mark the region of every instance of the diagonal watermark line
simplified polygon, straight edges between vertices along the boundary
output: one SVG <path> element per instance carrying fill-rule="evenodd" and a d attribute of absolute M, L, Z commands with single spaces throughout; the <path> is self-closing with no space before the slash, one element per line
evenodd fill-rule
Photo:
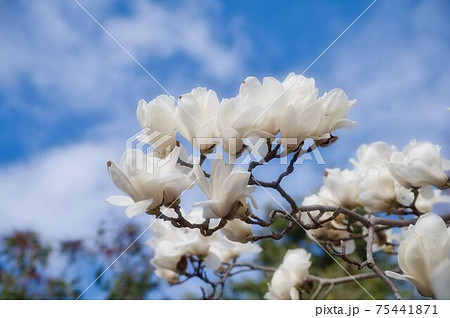
<path fill-rule="evenodd" d="M 149 77 L 167 94 L 175 100 L 176 100 L 174 96 L 151 74 L 125 47 L 109 32 L 106 29 L 84 6 L 80 4 L 78 0 L 74 0 L 75 3 L 94 21 L 112 40 L 131 58 Z M 182 107 L 185 111 L 196 123 L 200 125 L 200 123 L 183 107 Z M 182 106 L 181 102 L 178 100 L 179 105 Z"/>
<path fill-rule="evenodd" d="M 108 271 L 110 267 L 114 265 L 117 260 L 124 254 L 128 251 L 128 249 L 132 247 L 139 239 L 139 238 L 147 232 L 156 221 L 159 217 L 158 217 L 130 244 L 111 264 L 88 286 L 76 299 L 77 300 L 79 300 L 86 291 L 90 289 L 90 287 L 98 281 L 103 275 L 104 274 Z"/>
<path fill-rule="evenodd" d="M 110 267 L 114 265 L 116 261 L 132 247 L 153 225 L 168 209 L 172 207 L 173 203 L 177 201 L 186 190 L 184 190 L 178 197 L 177 199 L 172 202 L 169 206 L 170 207 L 165 207 L 165 210 L 140 234 L 122 253 L 104 270 L 75 300 L 79 300 L 82 295 L 86 293 L 86 291 L 90 289 L 100 278 L 101 277 L 108 271 Z M 187 189 L 191 187 L 196 182 L 198 178 L 196 178 L 190 185 Z"/>
<path fill-rule="evenodd" d="M 377 300 L 367 291 L 367 289 L 360 284 L 354 277 L 354 276 L 347 271 L 337 260 L 337 259 L 326 250 L 312 235 L 309 235 L 308 231 L 292 216 L 276 198 L 256 180 L 254 181 L 277 203 L 286 213 L 288 215 L 292 218 L 292 220 L 298 224 L 305 232 L 310 239 L 311 239 L 322 249 L 344 270 L 346 274 L 352 278 L 373 300 Z"/>
<path fill-rule="evenodd" d="M 168 95 L 172 96 L 162 85 L 142 64 L 124 47 L 123 47 L 121 43 L 117 41 L 113 35 L 105 29 L 101 23 L 83 6 L 76 0 L 74 0 L 77 4 L 94 22 L 122 49 L 139 67 L 157 83 Z"/>
<path fill-rule="evenodd" d="M 300 75 L 297 79 L 292 82 L 270 105 L 252 122 L 252 125 L 264 114 L 268 111 L 268 109 L 272 107 L 278 100 L 280 98 L 298 81 L 303 74 L 307 71 L 321 58 L 323 54 L 327 52 L 330 47 L 334 45 L 337 40 L 339 40 L 344 33 L 365 14 L 365 12 L 378 0 L 374 0 L 353 22 L 321 53 Z"/>

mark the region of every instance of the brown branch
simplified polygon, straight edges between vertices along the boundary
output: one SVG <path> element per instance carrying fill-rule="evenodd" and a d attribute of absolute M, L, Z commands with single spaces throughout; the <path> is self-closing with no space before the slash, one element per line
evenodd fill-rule
<path fill-rule="evenodd" d="M 180 205 L 172 206 L 172 207 L 177 215 L 177 217 L 171 217 L 166 215 L 159 210 L 153 211 L 147 211 L 147 214 L 155 215 L 159 219 L 170 222 L 173 226 L 177 228 L 181 228 L 198 229 L 203 236 L 210 236 L 216 232 L 221 229 L 226 225 L 227 221 L 226 219 L 221 219 L 219 223 L 216 227 L 211 228 L 209 227 L 210 223 L 210 219 L 205 220 L 203 223 L 192 223 L 183 217 L 181 210 Z"/>
<path fill-rule="evenodd" d="M 396 299 L 401 300 L 403 299 L 399 291 L 392 281 L 389 279 L 381 269 L 379 269 L 375 262 L 373 255 L 374 232 L 374 228 L 372 225 L 368 230 L 367 244 L 366 249 L 366 256 L 367 260 L 363 263 L 363 267 L 365 265 L 373 271 L 393 292 Z"/>

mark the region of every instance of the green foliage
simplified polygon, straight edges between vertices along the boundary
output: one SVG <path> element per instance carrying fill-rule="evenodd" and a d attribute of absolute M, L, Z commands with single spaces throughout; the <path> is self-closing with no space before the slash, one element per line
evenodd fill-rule
<path fill-rule="evenodd" d="M 74 297 L 77 291 L 71 284 L 70 281 L 57 277 L 51 277 L 47 272 L 48 261 L 52 248 L 47 244 L 43 243 L 36 233 L 29 231 L 17 231 L 12 234 L 1 239 L 0 270 L 0 299 L 64 299 Z"/>
<path fill-rule="evenodd" d="M 109 299 L 147 299 L 150 292 L 156 288 L 155 281 L 149 262 L 151 257 L 149 253 L 150 249 L 144 246 L 145 240 L 135 240 L 141 232 L 137 226 L 131 223 L 116 229 L 102 225 L 97 234 L 95 247 L 89 247 L 81 240 L 64 240 L 51 245 L 43 241 L 37 233 L 29 231 L 17 231 L 0 238 L 0 299 L 74 299 L 118 257 L 123 251 L 127 250 L 94 285 L 98 297 Z M 353 275 L 369 270 L 359 271 L 357 267 L 340 260 L 339 265 L 313 241 L 307 237 L 305 231 L 296 225 L 283 239 L 278 241 L 267 239 L 258 241 L 263 250 L 254 262 L 263 266 L 277 267 L 281 262 L 287 250 L 302 247 L 312 253 L 312 265 L 310 269 L 312 275 L 329 278 L 348 276 L 342 267 Z M 253 272 L 248 275 L 242 274 L 235 277 L 228 284 L 224 295 L 224 299 L 263 299 L 272 275 L 261 272 Z M 356 282 L 352 282 L 336 285 L 325 299 L 372 299 Z M 379 278 L 360 281 L 361 285 L 377 299 L 387 299 L 392 298 L 391 292 Z M 396 267 L 395 257 L 375 254 L 377 264 L 383 269 Z M 356 251 L 349 256 L 353 259 L 360 262 L 365 259 L 365 242 L 361 239 L 357 244 Z M 61 271 L 55 272 L 49 265 L 50 257 L 55 255 L 63 260 L 65 264 Z M 413 298 L 411 285 L 395 283 L 406 288 L 399 290 L 407 298 Z M 279 218 L 273 225 L 273 229 L 279 232 L 288 224 Z M 198 298 L 189 289 L 185 298 Z M 303 298 L 308 299 L 311 294 L 303 293 Z M 306 286 L 305 288 L 314 290 L 315 286 Z M 82 298 L 90 298 L 89 294 L 85 294 Z"/>
<path fill-rule="evenodd" d="M 0 243 L 0 299 L 74 299 L 120 255 L 135 239 L 141 232 L 137 226 L 130 223 L 117 230 L 111 230 L 103 225 L 98 232 L 97 239 L 97 245 L 93 248 L 88 248 L 82 240 L 64 240 L 52 245 L 43 242 L 37 233 L 30 231 L 17 231 L 2 237 Z M 97 293 L 108 299 L 145 299 L 155 285 L 149 263 L 150 256 L 149 249 L 143 247 L 143 243 L 136 241 L 108 270 L 96 283 Z M 54 268 L 49 267 L 50 256 L 60 257 L 65 267 L 56 272 Z"/>

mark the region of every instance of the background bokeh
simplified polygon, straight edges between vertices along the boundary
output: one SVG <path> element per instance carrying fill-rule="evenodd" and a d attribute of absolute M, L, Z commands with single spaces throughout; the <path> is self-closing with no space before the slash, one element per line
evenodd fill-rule
<path fill-rule="evenodd" d="M 10 235 L 14 231 L 33 230 L 47 243 L 80 239 L 92 249 L 98 248 L 98 230 L 102 223 L 115 230 L 128 222 L 122 209 L 108 206 L 103 199 L 118 192 L 108 177 L 105 164 L 108 158 L 119 159 L 127 138 L 139 130 L 134 111 L 140 98 L 148 100 L 165 93 L 74 1 L 39 0 L 27 1 L 0 0 L 0 236 Z M 245 76 L 274 76 L 281 80 L 290 72 L 302 73 L 321 52 L 335 40 L 372 1 L 146 1 L 94 1 L 78 0 L 174 97 L 184 93 L 199 85 L 215 89 L 220 97 L 234 96 Z M 403 147 L 411 139 L 428 140 L 443 146 L 443 156 L 450 158 L 449 126 L 450 88 L 450 5 L 448 1 L 378 0 L 304 75 L 315 78 L 321 93 L 335 87 L 343 88 L 349 96 L 359 101 L 348 115 L 360 124 L 352 130 L 338 132 L 339 142 L 321 152 L 326 164 L 318 165 L 311 161 L 305 162 L 285 184 L 297 198 L 312 192 L 320 185 L 325 167 L 346 167 L 359 144 L 382 140 Z M 95 273 L 87 261 L 79 266 L 85 274 L 80 285 L 91 283 Z M 49 258 L 51 271 L 65 271 L 60 257 Z M 100 287 L 94 285 L 85 298 L 101 298 L 105 295 Z M 147 216 L 139 216 L 134 222 L 146 225 L 149 221 Z M 270 205 L 272 199 L 262 193 L 257 198 Z M 181 295 L 180 287 L 173 287 L 170 295 Z M 275 168 L 264 175 L 269 179 L 277 173 Z M 151 297 L 164 297 L 157 290 Z"/>

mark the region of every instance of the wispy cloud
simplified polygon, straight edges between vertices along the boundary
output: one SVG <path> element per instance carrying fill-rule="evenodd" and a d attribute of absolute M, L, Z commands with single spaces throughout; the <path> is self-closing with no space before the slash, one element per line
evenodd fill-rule
<path fill-rule="evenodd" d="M 2 202 L 0 232 L 4 233 L 13 229 L 27 229 L 31 228 L 41 232 L 47 237 L 55 238 L 72 237 L 83 237 L 88 238 L 95 234 L 98 221 L 107 217 L 107 212 L 112 210 L 105 204 L 104 199 L 114 190 L 110 182 L 105 163 L 105 159 L 112 155 L 110 149 L 120 149 L 120 145 L 105 142 L 101 144 L 86 142 L 42 153 L 22 163 L 2 167 L 2 173 L 0 177 L 0 201 Z M 115 216 L 120 218 L 124 215 L 118 211 Z"/>
<path fill-rule="evenodd" d="M 0 57 L 0 83 L 3 88 L 0 92 L 5 96 L 7 107 L 21 107 L 37 114 L 51 110 L 53 117 L 66 113 L 96 113 L 107 108 L 110 112 L 123 107 L 123 102 L 133 98 L 163 93 L 105 33 L 72 1 L 23 1 L 6 3 L 0 14 L 0 39 L 2 46 Z M 243 71 L 247 42 L 243 34 L 239 35 L 236 28 L 217 28 L 214 19 L 224 19 L 216 2 L 188 3 L 168 6 L 147 1 L 141 0 L 131 2 L 105 1 L 83 4 L 118 40 L 162 81 L 176 77 L 182 78 L 186 82 L 200 77 L 225 83 Z M 38 105 L 26 105 L 14 96 L 13 92 L 24 94 L 25 83 L 29 94 L 34 93 Z M 185 72 L 178 64 L 196 65 Z M 176 93 L 181 93 L 166 83 Z M 38 101 L 46 102 L 44 108 Z M 227 23 L 234 23 L 231 18 Z M 122 5 L 125 9 L 119 10 Z"/>
<path fill-rule="evenodd" d="M 411 139 L 429 140 L 445 146 L 443 150 L 446 155 L 450 155 L 450 144 L 447 137 L 450 132 L 450 113 L 445 110 L 450 104 L 450 58 L 448 54 L 450 22 L 447 15 L 450 7 L 447 1 L 426 1 L 416 2 L 401 1 L 397 2 L 380 2 L 369 17 L 346 38 L 322 61 L 328 70 L 322 81 L 331 86 L 341 85 L 352 98 L 357 98 L 359 102 L 349 115 L 360 123 L 353 131 L 339 133 L 345 138 L 344 144 L 352 144 L 353 152 L 359 143 L 383 140 L 403 146 Z M 340 153 L 347 156 L 353 153 Z"/>
<path fill-rule="evenodd" d="M 86 140 L 126 136 L 125 126 L 132 135 L 138 127 L 135 122 L 135 109 L 140 98 L 150 99 L 164 93 L 104 31 L 90 19 L 74 1 L 18 1 L 3 3 L 0 12 L 0 102 L 0 162 L 10 162 L 53 147 Z M 186 2 L 181 4 L 146 1 L 101 1 L 89 2 L 79 1 L 173 94 L 187 93 L 194 86 L 226 86 L 231 82 L 238 83 L 244 76 L 250 41 L 238 26 L 239 18 L 235 16 L 225 16 L 223 9 L 217 1 Z M 228 28 L 220 28 L 222 21 Z"/>
<path fill-rule="evenodd" d="M 119 39 L 123 39 L 123 43 L 137 54 L 138 58 L 146 59 L 159 58 L 170 59 L 180 53 L 184 54 L 200 68 L 202 74 L 207 78 L 213 78 L 223 81 L 229 81 L 233 76 L 242 72 L 244 59 L 247 55 L 249 43 L 242 33 L 237 32 L 233 25 L 237 20 L 227 21 L 220 17 L 220 7 L 219 3 L 202 1 L 199 3 L 185 2 L 175 7 L 164 7 L 148 1 L 138 1 L 131 4 L 132 15 L 111 18 L 106 25 Z M 228 28 L 221 28 L 219 22 L 221 18 Z M 226 37 L 231 39 L 227 44 Z"/>

